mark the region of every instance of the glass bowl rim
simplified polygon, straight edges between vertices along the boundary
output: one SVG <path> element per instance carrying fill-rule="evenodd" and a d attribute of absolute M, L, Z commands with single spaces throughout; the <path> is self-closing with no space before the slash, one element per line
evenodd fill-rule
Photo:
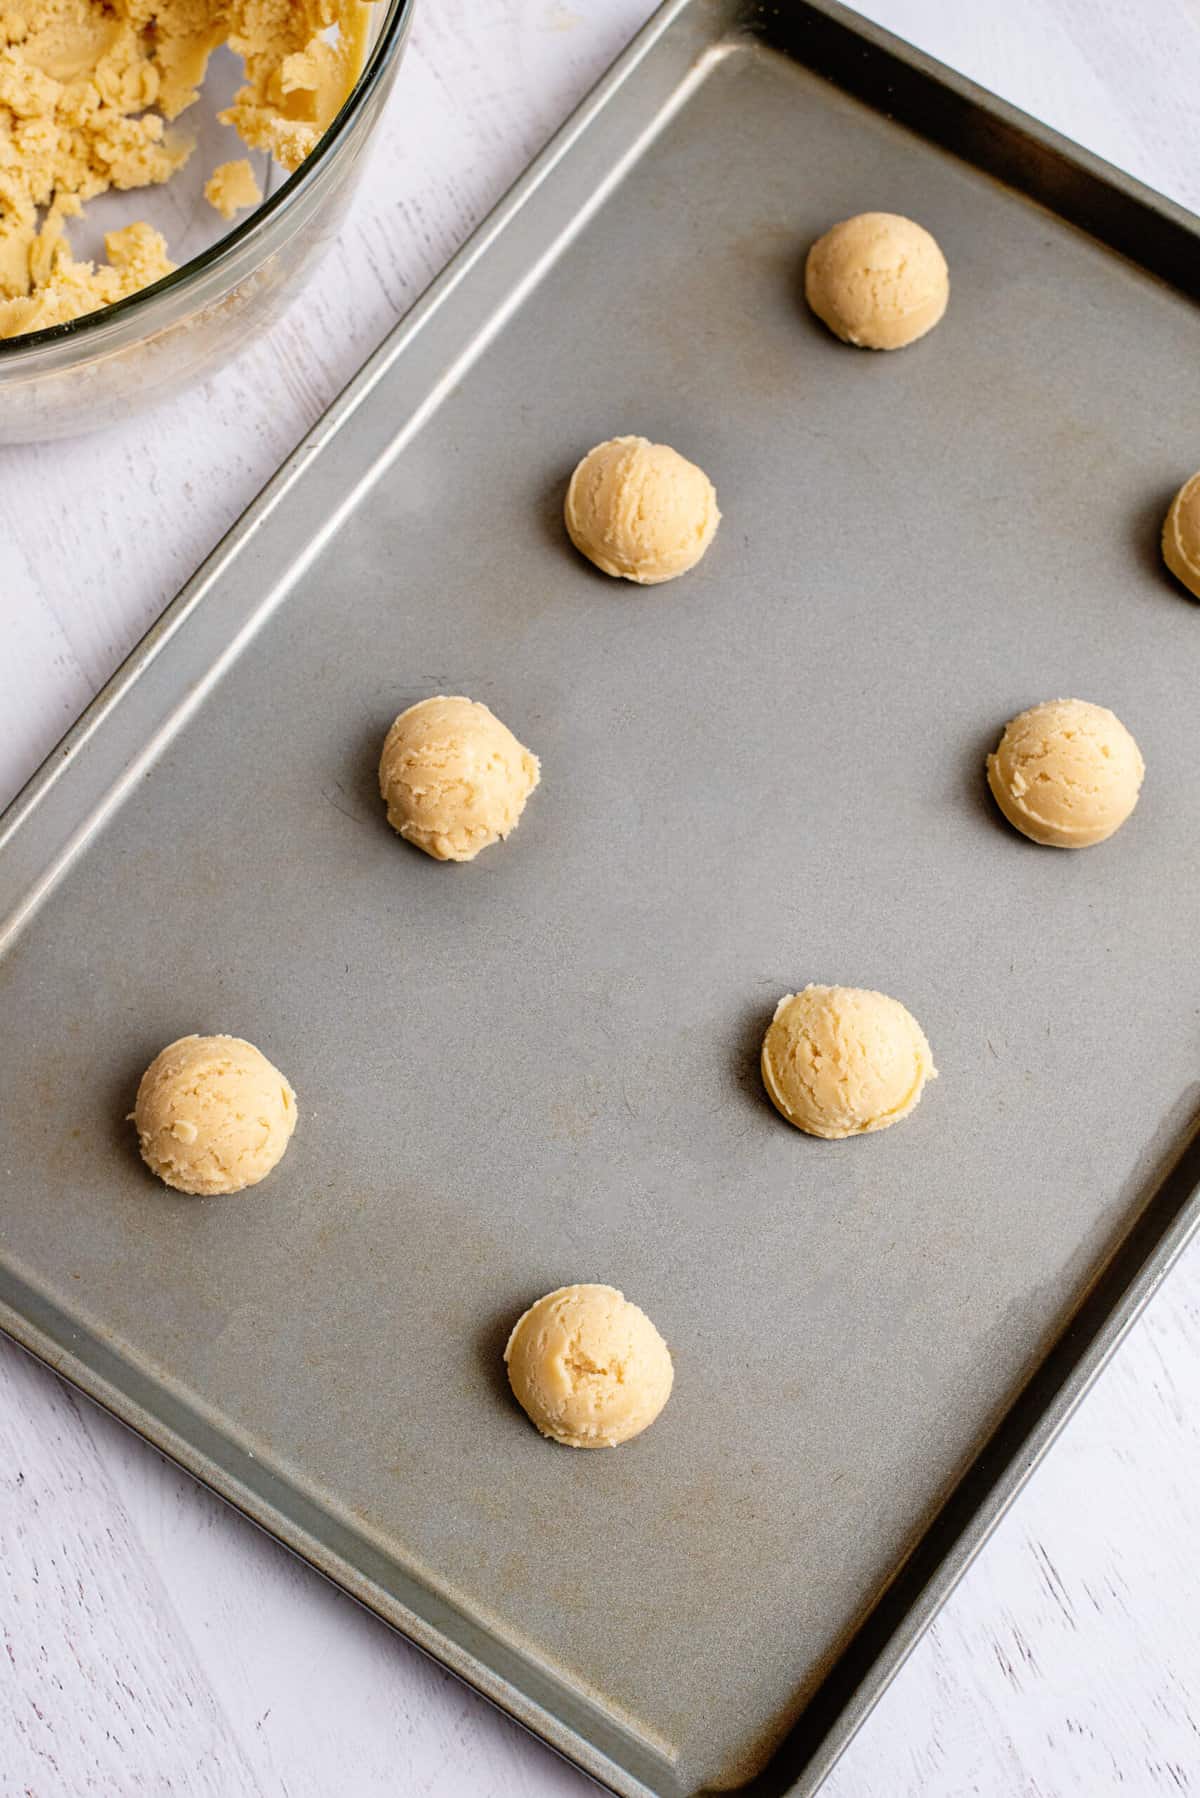
<path fill-rule="evenodd" d="M 185 289 L 190 282 L 220 269 L 223 262 L 230 261 L 288 209 L 300 191 L 331 156 L 404 42 L 416 0 L 388 0 L 388 8 L 380 34 L 351 92 L 314 148 L 271 196 L 255 209 L 249 218 L 164 277 L 126 297 L 62 323 L 0 339 L 0 362 L 14 362 L 41 349 L 78 343 L 84 349 L 92 335 L 117 321 L 136 319 L 143 309 L 161 298 Z"/>

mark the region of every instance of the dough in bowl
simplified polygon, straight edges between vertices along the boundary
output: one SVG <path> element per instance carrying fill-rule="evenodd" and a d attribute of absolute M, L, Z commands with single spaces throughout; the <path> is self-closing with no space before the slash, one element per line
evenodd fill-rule
<path fill-rule="evenodd" d="M 540 777 L 540 762 L 486 706 L 462 696 L 435 696 L 410 707 L 396 718 L 385 739 L 379 766 L 379 783 L 389 822 L 401 836 L 438 860 L 468 861 L 512 831 Z"/>
<path fill-rule="evenodd" d="M 270 151 L 287 170 L 294 170 L 315 147 L 353 87 L 363 63 L 370 12 L 361 0 L 21 0 L 0 10 L 0 339 L 56 326 L 132 295 L 174 269 L 164 237 L 143 220 L 106 233 L 107 261 L 97 265 L 73 253 L 68 230 L 88 202 L 112 190 L 138 190 L 167 182 L 192 154 L 193 141 L 173 123 L 197 101 L 211 55 L 222 44 L 241 58 L 245 77 L 219 121 L 236 128 L 248 149 Z M 227 216 L 259 195 L 245 163 L 224 165 L 212 178 L 214 204 Z"/>
<path fill-rule="evenodd" d="M 763 1080 L 773 1104 L 788 1121 L 806 1133 L 830 1140 L 883 1130 L 908 1115 L 919 1102 L 926 1080 L 937 1077 L 930 1048 L 919 1023 L 898 1000 L 868 989 L 810 985 L 798 993 L 783 996 L 763 1039 L 761 1062 Z"/>
<path fill-rule="evenodd" d="M 934 237 L 920 225 L 902 215 L 869 211 L 836 224 L 813 244 L 806 260 L 805 291 L 809 306 L 837 337 L 855 346 L 888 351 L 909 345 L 934 327 L 944 314 L 949 298 L 949 276 L 945 259 Z"/>
<path fill-rule="evenodd" d="M 1107 708 L 1077 699 L 1056 699 L 1033 707 L 1013 718 L 1006 726 L 996 751 L 987 758 L 987 775 L 991 791 L 1006 819 L 1028 838 L 1041 845 L 1070 848 L 1091 846 L 1106 840 L 1125 822 L 1137 804 L 1145 767 L 1136 742 L 1121 721 Z"/>
<path fill-rule="evenodd" d="M 1184 483 L 1174 498 L 1164 523 L 1162 538 L 1162 553 L 1168 568 L 1194 596 L 1200 597 L 1200 472 Z"/>
<path fill-rule="evenodd" d="M 667 1346 L 649 1318 L 618 1291 L 601 1283 L 566 1286 L 546 1294 L 524 1313 L 513 1328 L 504 1355 L 513 1394 L 542 1434 L 568 1447 L 589 1448 L 616 1446 L 641 1433 L 655 1420 L 668 1400 L 673 1382 L 673 1366 Z"/>
<path fill-rule="evenodd" d="M 192 1195 L 230 1194 L 257 1184 L 269 1174 L 283 1156 L 296 1125 L 296 1096 L 289 1082 L 256 1047 L 242 1039 L 226 1035 L 190 1036 L 176 1040 L 157 1055 L 141 1078 L 131 1119 L 137 1127 L 140 1151 L 148 1167 L 171 1188 Z"/>
<path fill-rule="evenodd" d="M 590 451 L 576 467 L 568 487 L 564 511 L 566 528 L 574 546 L 604 572 L 642 584 L 655 584 L 675 578 L 696 566 L 714 537 L 720 519 L 715 490 L 706 473 L 670 447 L 635 435 L 605 441 Z"/>

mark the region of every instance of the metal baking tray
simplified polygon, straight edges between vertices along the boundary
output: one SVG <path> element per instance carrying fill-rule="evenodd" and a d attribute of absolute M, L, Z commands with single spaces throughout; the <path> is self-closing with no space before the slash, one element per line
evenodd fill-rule
<path fill-rule="evenodd" d="M 1196 465 L 1197 222 L 836 7 L 671 0 L 296 453 L 10 810 L 0 855 L 3 1324 L 13 1336 L 618 1794 L 810 1793 L 1194 1226 L 1200 859 L 1195 605 L 1159 569 L 1156 530 L 1172 488 Z M 500 1356 L 507 1325 L 536 1293 L 574 1278 L 613 1281 L 649 1310 L 674 1349 L 677 1388 L 654 1430 L 620 1452 L 575 1455 L 542 1442 L 507 1398 Z M 803 1139 L 763 1100 L 755 1050 L 776 997 L 810 979 L 883 987 L 926 1026 L 942 1075 L 902 1129 L 843 1145 Z M 191 1029 L 248 1035 L 293 1079 L 302 1119 L 284 1165 L 260 1191 L 234 1200 L 180 1200 L 143 1172 L 125 1119 L 140 1070 L 164 1041 Z M 514 838 L 465 868 L 433 864 L 391 834 L 374 788 L 380 737 L 400 707 L 439 689 L 481 697 L 541 756 L 545 776 Z M 984 790 L 982 756 L 1011 712 L 1062 692 L 1105 701 L 1135 730 L 1150 769 L 1141 806 L 1119 838 L 1083 855 L 1038 851 L 1002 825 Z M 593 441 L 630 430 L 672 442 L 712 473 L 725 523 L 694 575 L 650 592 L 601 578 L 569 550 L 559 520 L 566 475 Z M 850 352 L 808 317 L 799 294 L 803 250 L 829 222 L 868 206 L 914 214 L 939 236 L 953 271 L 949 314 L 923 343 L 892 357 Z"/>

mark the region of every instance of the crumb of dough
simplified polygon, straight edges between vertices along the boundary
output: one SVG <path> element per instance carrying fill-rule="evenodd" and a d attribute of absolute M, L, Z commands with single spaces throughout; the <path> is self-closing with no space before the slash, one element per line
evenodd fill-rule
<path fill-rule="evenodd" d="M 258 205 L 263 196 L 250 164 L 245 158 L 220 164 L 213 172 L 205 186 L 205 198 L 227 221 L 239 210 Z"/>
<path fill-rule="evenodd" d="M 541 1433 L 566 1446 L 589 1449 L 616 1446 L 643 1432 L 657 1417 L 670 1397 L 674 1369 L 667 1345 L 647 1315 L 611 1286 L 584 1284 L 560 1288 L 543 1296 L 521 1316 L 512 1330 L 504 1355 L 513 1394 Z"/>
<path fill-rule="evenodd" d="M 237 127 L 248 147 L 269 149 L 289 171 L 297 168 L 331 122 L 356 80 L 365 52 L 369 0 L 21 0 L 0 14 L 0 338 L 77 318 L 136 291 L 171 270 L 162 238 L 141 222 L 110 235 L 108 265 L 74 260 L 63 226 L 88 201 L 112 189 L 134 190 L 164 183 L 188 159 L 192 145 L 166 128 L 196 100 L 212 51 L 224 42 L 244 58 L 246 80 L 221 120 Z"/>
<path fill-rule="evenodd" d="M 55 326 L 131 295 L 174 271 L 175 265 L 168 257 L 166 244 L 161 234 L 142 221 L 108 233 L 104 240 L 109 263 L 100 265 L 73 259 L 62 230 L 48 249 L 44 232 L 39 242 L 42 255 L 46 256 L 48 278 L 24 298 L 0 300 L 0 338 Z"/>
<path fill-rule="evenodd" d="M 349 94 L 364 61 L 369 13 L 362 0 L 234 0 L 225 8 L 230 22 L 225 41 L 244 59 L 247 79 L 231 106 L 220 115 L 221 122 L 235 127 L 249 149 L 266 149 L 289 171 L 295 170 L 315 146 Z M 323 34 L 332 25 L 339 27 L 336 42 L 331 43 Z"/>

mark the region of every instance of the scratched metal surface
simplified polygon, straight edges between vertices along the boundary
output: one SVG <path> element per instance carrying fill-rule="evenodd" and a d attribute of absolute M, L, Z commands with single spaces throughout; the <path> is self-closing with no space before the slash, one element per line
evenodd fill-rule
<path fill-rule="evenodd" d="M 1128 261 L 766 46 L 722 37 L 735 13 L 697 1 L 668 9 L 609 91 L 377 363 L 198 583 L 15 825 L 0 857 L 0 910 L 19 917 L 0 965 L 5 1143 L 0 1219 L 5 1317 L 13 1330 L 619 1791 L 679 1794 L 740 1783 L 759 1771 L 1140 1210 L 1192 1104 L 1200 1009 L 1192 978 L 1200 865 L 1191 603 L 1157 568 L 1153 532 L 1173 485 L 1194 463 L 1194 306 Z M 546 1286 L 593 1277 L 619 1284 L 660 1323 L 677 1360 L 676 1394 L 654 1430 L 618 1454 L 572 1455 L 541 1442 L 507 1399 L 499 1353 L 511 1318 Z M 782 1125 L 759 1091 L 756 1046 L 776 997 L 810 978 L 883 987 L 909 1003 L 929 1034 L 942 1075 L 902 1129 L 846 1145 L 810 1142 Z M 141 1068 L 163 1042 L 192 1028 L 250 1036 L 296 1085 L 302 1121 L 282 1169 L 255 1193 L 227 1201 L 172 1197 L 143 1172 L 125 1118 Z M 435 866 L 387 830 L 373 781 L 380 736 L 400 707 L 439 689 L 484 698 L 542 758 L 544 779 L 513 839 L 467 868 Z M 999 823 L 981 782 L 982 755 L 1011 711 L 1061 691 L 1108 702 L 1136 732 L 1150 769 L 1142 805 L 1119 839 L 1085 856 L 1036 851 Z M 583 448 L 627 429 L 672 441 L 712 473 L 726 517 L 699 571 L 654 592 L 608 582 L 572 556 L 558 524 L 564 480 Z M 881 359 L 835 345 L 798 300 L 802 249 L 830 221 L 867 205 L 913 213 L 937 232 L 953 269 L 951 310 L 921 347 Z"/>

